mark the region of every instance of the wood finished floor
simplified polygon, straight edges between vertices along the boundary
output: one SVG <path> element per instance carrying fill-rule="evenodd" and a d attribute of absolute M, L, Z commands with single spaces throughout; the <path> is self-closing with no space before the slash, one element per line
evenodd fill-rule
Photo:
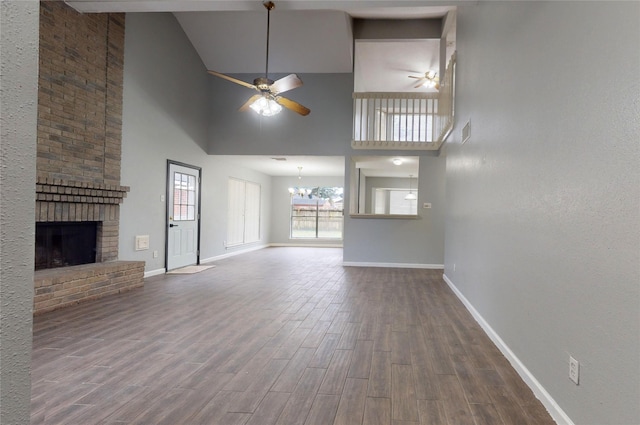
<path fill-rule="evenodd" d="M 35 317 L 32 365 L 32 424 L 124 424 L 355 425 L 359 424 L 542 425 L 556 423 L 442 280 L 442 270 L 342 267 L 342 250 L 330 248 L 270 248 L 218 261 L 215 268 L 194 275 L 163 275 L 147 279 L 144 288 Z"/>

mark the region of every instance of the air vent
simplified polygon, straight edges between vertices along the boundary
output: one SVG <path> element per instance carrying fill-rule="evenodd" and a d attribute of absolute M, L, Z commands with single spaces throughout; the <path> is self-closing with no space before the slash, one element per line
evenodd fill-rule
<path fill-rule="evenodd" d="M 284 157 L 272 157 L 271 159 L 278 161 L 285 161 L 288 159 Z"/>

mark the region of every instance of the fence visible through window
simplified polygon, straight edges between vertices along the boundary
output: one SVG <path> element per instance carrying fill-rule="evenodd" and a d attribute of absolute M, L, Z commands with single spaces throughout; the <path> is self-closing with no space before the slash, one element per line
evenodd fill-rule
<path fill-rule="evenodd" d="M 291 238 L 341 239 L 343 234 L 343 208 L 342 188 L 291 188 Z"/>

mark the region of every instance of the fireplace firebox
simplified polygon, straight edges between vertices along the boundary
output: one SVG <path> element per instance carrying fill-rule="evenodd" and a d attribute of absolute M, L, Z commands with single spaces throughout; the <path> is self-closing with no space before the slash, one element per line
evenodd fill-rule
<path fill-rule="evenodd" d="M 96 263 L 96 249 L 98 222 L 92 221 L 83 222 L 36 222 L 35 270 L 54 268 L 92 263 Z"/>

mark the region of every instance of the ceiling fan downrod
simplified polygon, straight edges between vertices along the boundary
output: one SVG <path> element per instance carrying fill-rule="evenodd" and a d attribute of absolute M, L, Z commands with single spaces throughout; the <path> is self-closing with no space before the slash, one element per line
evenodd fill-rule
<path fill-rule="evenodd" d="M 271 10 L 275 8 L 274 2 L 270 1 L 263 1 L 263 6 L 268 10 L 267 17 L 267 29 L 266 52 L 266 60 L 265 75 L 265 79 L 268 80 L 268 76 L 269 54 L 269 50 L 270 28 L 270 14 Z"/>

